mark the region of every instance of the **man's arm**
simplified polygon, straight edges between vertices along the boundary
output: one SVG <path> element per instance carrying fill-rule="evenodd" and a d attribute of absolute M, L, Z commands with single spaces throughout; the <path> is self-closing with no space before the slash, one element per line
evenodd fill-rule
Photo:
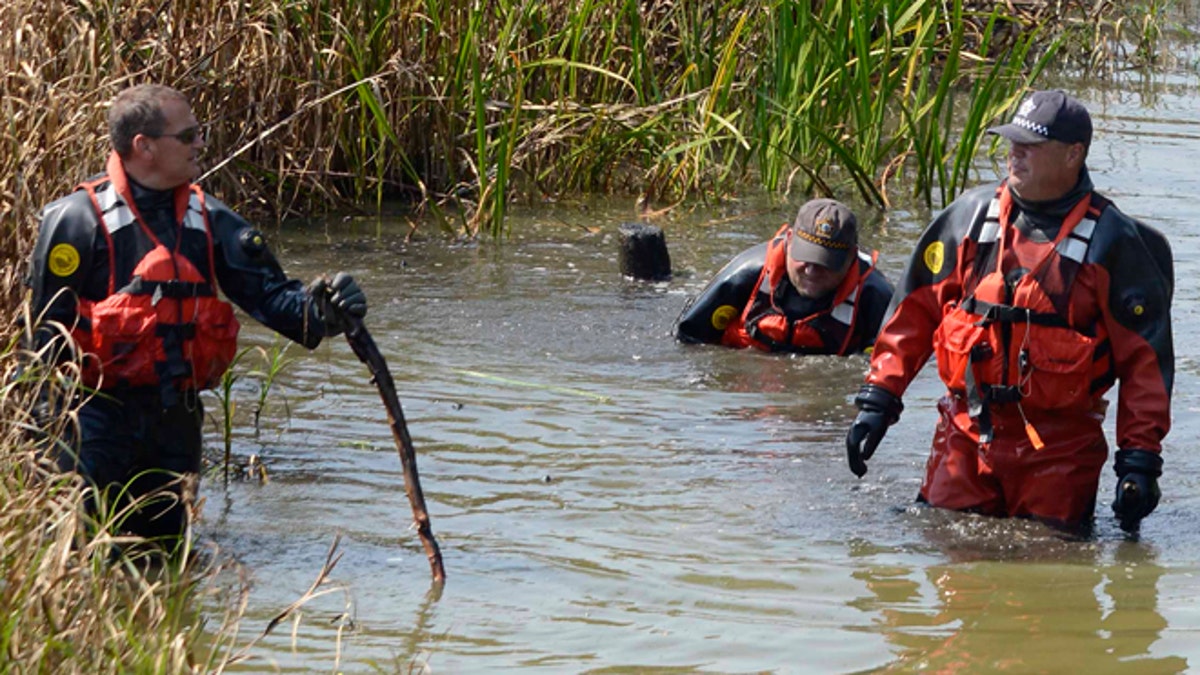
<path fill-rule="evenodd" d="M 720 344 L 726 327 L 744 311 L 754 291 L 763 267 L 768 244 L 764 242 L 745 250 L 724 266 L 702 291 L 686 305 L 676 322 L 675 335 L 680 342 Z"/>
<path fill-rule="evenodd" d="M 1102 305 L 1102 318 L 1110 338 L 1115 372 L 1118 382 L 1117 445 L 1121 448 L 1135 448 L 1157 452 L 1170 427 L 1170 403 L 1174 373 L 1173 339 L 1170 312 L 1173 293 L 1173 261 L 1169 245 L 1161 233 L 1149 227 L 1127 219 L 1110 206 L 1097 229 L 1117 238 L 1100 246 L 1102 279 L 1107 278 L 1107 289 L 1100 288 L 1106 300 Z"/>
<path fill-rule="evenodd" d="M 79 299 L 100 300 L 108 294 L 109 261 L 107 241 L 98 229 L 95 212 L 85 192 L 75 192 L 44 207 L 40 216 L 39 232 L 30 259 L 25 282 L 31 290 L 30 313 L 35 326 L 35 347 L 40 348 L 48 338 L 59 333 L 46 325 L 55 321 L 68 329 L 74 328 L 79 320 Z"/>
<path fill-rule="evenodd" d="M 973 243 L 968 240 L 969 231 L 984 215 L 995 191 L 995 185 L 976 188 L 961 197 L 935 218 L 922 234 L 898 283 L 882 327 L 876 340 L 866 384 L 881 388 L 895 396 L 900 397 L 932 354 L 934 333 L 941 321 L 946 303 L 961 301 L 963 272 L 973 259 Z"/>
<path fill-rule="evenodd" d="M 311 296 L 301 281 L 287 277 L 260 232 L 218 200 L 205 195 L 214 242 L 214 254 L 217 279 L 223 293 L 235 304 L 261 323 L 309 349 L 315 348 L 327 334 L 326 327 Z"/>

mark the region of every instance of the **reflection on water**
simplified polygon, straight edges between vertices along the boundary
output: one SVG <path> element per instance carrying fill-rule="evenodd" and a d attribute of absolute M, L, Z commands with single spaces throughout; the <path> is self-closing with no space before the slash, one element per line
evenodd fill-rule
<path fill-rule="evenodd" d="M 235 439 L 235 453 L 262 456 L 273 478 L 268 483 L 207 481 L 203 535 L 245 563 L 254 583 L 245 630 L 251 634 L 309 587 L 336 533 L 344 536 L 331 592 L 304 608 L 299 621 L 268 637 L 239 672 L 405 672 L 427 666 L 433 672 L 858 672 L 883 670 L 949 672 L 1181 672 L 1197 658 L 1200 617 L 1192 609 L 1200 547 L 1200 459 L 1188 445 L 1200 432 L 1199 368 L 1185 346 L 1197 329 L 1200 293 L 1195 205 L 1200 179 L 1182 158 L 1200 156 L 1200 99 L 1194 77 L 1154 88 L 1153 101 L 1134 91 L 1079 91 L 1095 111 L 1097 134 L 1091 161 L 1095 181 L 1122 209 L 1167 231 L 1177 258 L 1175 329 L 1180 344 L 1173 434 L 1167 439 L 1163 502 L 1136 541 L 1127 541 L 1106 510 L 1114 478 L 1106 470 L 1094 538 L 1076 541 L 1034 524 L 946 513 L 914 507 L 941 387 L 927 368 L 906 396 L 906 411 L 860 482 L 845 467 L 843 438 L 866 359 L 794 358 L 674 344 L 670 326 L 683 305 L 733 254 L 769 236 L 796 206 L 743 199 L 664 222 L 677 277 L 664 284 L 626 282 L 617 274 L 617 227 L 632 212 L 632 203 L 548 205 L 514 214 L 512 243 L 449 245 L 428 225 L 409 243 L 407 222 L 336 223 L 282 234 L 276 245 L 287 270 L 300 277 L 342 268 L 359 278 L 372 302 L 368 324 L 392 369 L 415 444 L 434 531 L 442 547 L 449 580 L 442 594 L 430 594 L 429 568 L 417 540 L 386 415 L 363 367 L 340 341 L 303 356 L 279 381 L 257 436 L 247 421 Z M 863 234 L 894 279 L 930 214 L 902 204 Z M 250 327 L 246 343 L 271 345 L 272 336 Z"/>
<path fill-rule="evenodd" d="M 919 568 L 899 561 L 857 569 L 852 575 L 863 581 L 870 595 L 856 598 L 849 604 L 876 617 L 874 629 L 897 647 L 897 658 L 883 670 L 942 672 L 1099 672 L 1110 673 L 1183 672 L 1189 667 L 1186 656 L 1156 653 L 1153 648 L 1169 625 L 1158 609 L 1157 584 L 1169 570 L 1157 564 L 1153 548 L 1133 543 L 1120 543 L 1110 547 L 1084 542 L 1059 543 L 1043 533 L 1008 551 L 983 551 L 970 544 L 943 541 L 960 537 L 962 530 L 944 521 L 926 530 L 930 539 L 946 544 L 947 562 Z M 1008 528 L 993 521 L 981 526 L 991 531 L 985 534 L 974 527 L 965 528 L 985 540 Z M 941 519 L 983 520 L 972 516 L 941 515 Z M 1017 529 L 1036 527 L 1017 524 Z"/>

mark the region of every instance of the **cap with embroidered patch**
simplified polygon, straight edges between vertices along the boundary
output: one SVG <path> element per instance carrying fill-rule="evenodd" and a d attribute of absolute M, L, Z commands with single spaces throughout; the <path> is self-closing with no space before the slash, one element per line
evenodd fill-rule
<path fill-rule="evenodd" d="M 792 238 L 788 254 L 795 260 L 840 270 L 857 245 L 857 220 L 852 210 L 836 200 L 823 198 L 809 201 L 801 207 L 791 228 Z"/>
<path fill-rule="evenodd" d="M 1028 144 L 1037 144 L 1050 140 L 1054 140 L 1069 144 L 1080 143 L 1090 147 L 1092 132 L 1092 123 L 1089 113 L 1081 103 L 1061 90 L 1034 91 L 1020 106 L 1010 123 L 988 129 L 987 133 L 999 135 L 1013 142 Z"/>

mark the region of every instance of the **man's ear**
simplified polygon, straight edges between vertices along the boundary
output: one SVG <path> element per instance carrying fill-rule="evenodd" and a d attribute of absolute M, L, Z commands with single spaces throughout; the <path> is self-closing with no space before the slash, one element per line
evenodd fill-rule
<path fill-rule="evenodd" d="M 146 154 L 151 153 L 151 139 L 143 134 L 138 134 L 134 137 L 131 145 L 135 152 Z"/>
<path fill-rule="evenodd" d="M 1069 148 L 1068 157 L 1074 166 L 1082 167 L 1085 162 L 1088 152 L 1087 146 L 1082 143 L 1074 143 Z"/>

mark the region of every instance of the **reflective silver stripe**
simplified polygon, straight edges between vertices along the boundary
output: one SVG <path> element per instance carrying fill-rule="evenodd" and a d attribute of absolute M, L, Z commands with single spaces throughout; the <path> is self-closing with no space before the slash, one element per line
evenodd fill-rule
<path fill-rule="evenodd" d="M 1076 239 L 1068 238 L 1061 241 L 1056 247 L 1057 251 L 1061 256 L 1072 260 L 1076 262 L 1081 262 L 1086 254 L 1088 248 L 1088 244 Z"/>
<path fill-rule="evenodd" d="M 998 221 L 990 220 L 986 220 L 979 234 L 978 242 L 982 244 L 987 243 L 994 243 L 998 238 L 1000 229 L 1000 225 Z"/>
<path fill-rule="evenodd" d="M 1000 200 L 994 197 L 990 202 L 986 216 L 986 219 L 994 221 L 998 221 L 1000 216 Z"/>
<path fill-rule="evenodd" d="M 97 201 L 102 211 L 102 219 L 107 230 L 111 234 L 135 222 L 135 216 L 132 210 L 126 206 L 111 183 L 104 189 L 96 193 Z"/>
<path fill-rule="evenodd" d="M 196 194 L 191 192 L 188 204 L 188 209 L 183 222 L 184 227 L 203 231 L 206 229 L 200 201 Z"/>
<path fill-rule="evenodd" d="M 831 314 L 832 318 L 845 325 L 850 325 L 853 320 L 855 304 L 858 289 L 856 287 L 846 299 L 832 310 Z"/>
<path fill-rule="evenodd" d="M 1071 233 L 1056 245 L 1056 251 L 1062 256 L 1079 263 L 1084 260 L 1097 223 L 1091 219 L 1083 219 L 1076 226 Z"/>
<path fill-rule="evenodd" d="M 979 232 L 978 243 L 992 243 L 998 240 L 1000 229 L 999 217 L 1000 215 L 1000 200 L 994 197 L 989 204 L 985 220 Z"/>
<path fill-rule="evenodd" d="M 122 204 L 104 214 L 103 219 L 106 228 L 111 235 L 119 230 L 135 222 L 135 217 L 131 209 Z"/>
<path fill-rule="evenodd" d="M 854 305 L 851 303 L 843 303 L 836 307 L 831 314 L 832 318 L 845 325 L 849 326 L 853 320 L 854 310 Z"/>
<path fill-rule="evenodd" d="M 97 201 L 102 213 L 106 213 L 112 209 L 116 205 L 123 203 L 113 185 L 110 182 L 104 189 L 96 193 Z"/>

